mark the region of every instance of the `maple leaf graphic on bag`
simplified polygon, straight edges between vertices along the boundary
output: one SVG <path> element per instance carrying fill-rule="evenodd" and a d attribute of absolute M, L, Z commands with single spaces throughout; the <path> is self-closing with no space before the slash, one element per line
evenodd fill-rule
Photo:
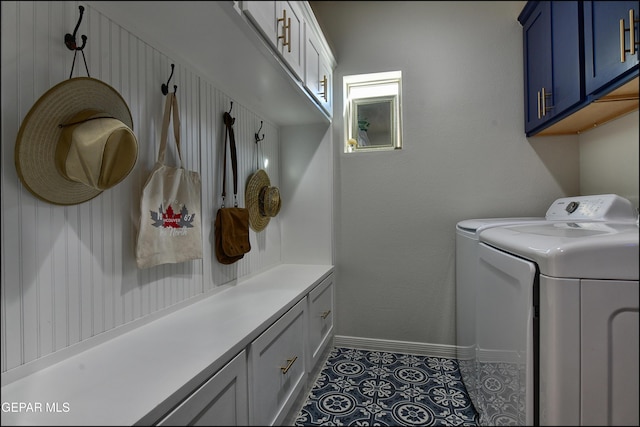
<path fill-rule="evenodd" d="M 168 228 L 180 228 L 179 221 L 181 216 L 179 212 L 175 214 L 171 205 L 170 204 L 165 213 L 162 215 L 163 219 L 163 227 Z"/>
<path fill-rule="evenodd" d="M 189 214 L 188 210 L 185 204 L 183 206 L 180 213 L 180 220 L 179 225 L 180 227 L 189 228 L 193 228 L 193 224 L 192 224 L 195 217 L 195 213 L 193 214 Z"/>
<path fill-rule="evenodd" d="M 186 205 L 183 205 L 179 213 L 174 213 L 173 207 L 170 205 L 164 212 L 161 204 L 158 211 L 150 211 L 151 218 L 153 221 L 152 226 L 156 227 L 171 228 L 194 228 L 193 222 L 195 218 L 195 213 L 190 214 Z"/>
<path fill-rule="evenodd" d="M 157 227 L 161 227 L 163 226 L 162 211 L 162 206 L 160 206 L 159 211 L 159 212 L 154 211 L 150 211 L 150 213 L 151 217 L 154 222 L 153 222 L 152 226 Z"/>

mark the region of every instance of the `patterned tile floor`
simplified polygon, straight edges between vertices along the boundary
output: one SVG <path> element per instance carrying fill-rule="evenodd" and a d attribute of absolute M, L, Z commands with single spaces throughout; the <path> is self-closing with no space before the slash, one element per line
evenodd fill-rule
<path fill-rule="evenodd" d="M 331 352 L 295 421 L 295 426 L 452 426 L 456 425 L 469 426 L 478 426 L 478 415 L 472 404 L 461 380 L 457 359 L 336 347 Z"/>

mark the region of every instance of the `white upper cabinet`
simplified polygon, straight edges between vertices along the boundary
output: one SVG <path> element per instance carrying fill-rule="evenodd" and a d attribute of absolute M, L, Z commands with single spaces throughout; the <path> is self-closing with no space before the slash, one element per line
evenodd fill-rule
<path fill-rule="evenodd" d="M 289 66 L 298 78 L 302 79 L 304 75 L 304 44 L 303 37 L 305 24 L 300 10 L 294 2 L 283 1 L 279 1 L 277 6 L 278 18 L 278 30 L 280 33 L 278 36 L 278 50 Z"/>
<path fill-rule="evenodd" d="M 243 10 L 264 37 L 278 53 L 285 63 L 298 79 L 302 80 L 304 73 L 303 37 L 304 31 L 304 21 L 300 7 L 295 2 L 283 1 L 243 1 L 242 6 Z"/>
<path fill-rule="evenodd" d="M 161 50 L 177 62 L 195 70 L 206 80 L 221 88 L 236 101 L 278 125 L 286 126 L 304 123 L 329 123 L 332 116 L 322 109 L 304 84 L 305 70 L 305 28 L 311 24 L 321 36 L 320 41 L 324 39 L 308 1 L 163 1 L 153 3 L 153 19 L 149 19 L 149 1 L 130 1 L 124 2 L 84 0 L 87 5 L 97 10 L 150 45 Z M 333 62 L 331 50 L 327 46 L 325 50 Z"/>
<path fill-rule="evenodd" d="M 242 10 L 244 14 L 266 41 L 297 81 L 301 83 L 303 87 L 313 100 L 328 117 L 332 117 L 333 99 L 332 76 L 335 65 L 335 60 L 309 5 L 303 1 L 242 1 Z"/>
<path fill-rule="evenodd" d="M 305 86 L 309 92 L 328 114 L 332 113 L 333 98 L 332 89 L 332 77 L 333 65 L 328 56 L 325 50 L 324 45 L 320 42 L 320 38 L 310 25 L 307 25 L 305 36 L 306 43 L 305 50 L 306 57 L 305 70 Z"/>
<path fill-rule="evenodd" d="M 273 47 L 276 47 L 278 22 L 277 20 L 276 11 L 277 10 L 275 1 L 242 1 L 242 11 L 248 16 L 251 21 L 262 34 L 266 40 L 270 42 Z"/>

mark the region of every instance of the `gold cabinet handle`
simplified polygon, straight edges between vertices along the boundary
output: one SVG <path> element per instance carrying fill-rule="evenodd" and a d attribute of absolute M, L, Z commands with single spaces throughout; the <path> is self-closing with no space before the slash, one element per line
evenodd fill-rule
<path fill-rule="evenodd" d="M 288 34 L 287 40 L 288 38 L 287 43 L 288 51 L 290 54 L 291 50 L 291 18 L 288 18 L 287 29 L 287 36 Z"/>
<path fill-rule="evenodd" d="M 640 21 L 635 19 L 634 10 L 630 8 L 629 13 L 629 20 L 630 24 L 629 29 L 625 29 L 624 19 L 620 19 L 619 24 L 620 48 L 620 58 L 621 62 L 625 62 L 627 51 L 630 55 L 634 55 L 636 52 L 636 45 L 640 43 L 635 41 L 635 24 Z M 625 49 L 625 43 L 624 36 L 627 31 L 629 32 L 629 49 Z"/>
<path fill-rule="evenodd" d="M 541 95 L 542 103 L 542 115 L 543 117 L 547 115 L 547 112 L 553 109 L 553 106 L 547 107 L 546 99 L 552 95 L 552 92 L 546 92 L 544 87 L 543 86 Z"/>
<path fill-rule="evenodd" d="M 323 87 L 323 91 L 318 94 L 324 97 L 325 101 L 328 101 L 328 96 L 327 92 L 328 92 L 327 76 L 325 75 L 324 74 L 323 80 L 320 81 L 320 85 Z"/>
<path fill-rule="evenodd" d="M 625 47 L 624 34 L 626 30 L 625 31 L 624 24 L 624 19 L 620 19 L 619 24 L 620 47 L 620 60 L 621 62 L 625 62 L 625 51 L 626 53 Z"/>
<path fill-rule="evenodd" d="M 635 23 L 636 23 L 640 22 L 640 20 L 635 20 L 634 11 L 633 9 L 630 9 L 629 12 L 630 30 L 629 28 L 630 35 L 629 39 L 630 41 L 630 55 L 634 55 L 635 53 L 635 47 L 638 42 L 635 41 Z"/>
<path fill-rule="evenodd" d="M 625 53 L 624 46 L 624 30 L 625 32 L 624 25 L 624 19 L 621 19 L 620 22 L 620 62 L 624 62 L 624 51 Z"/>
<path fill-rule="evenodd" d="M 297 355 L 296 357 L 295 355 L 293 359 L 287 359 L 287 366 L 283 367 L 280 368 L 282 372 L 283 375 L 287 373 L 289 369 L 290 369 L 297 359 Z"/>
<path fill-rule="evenodd" d="M 286 9 L 283 9 L 283 17 L 277 19 L 278 22 L 283 21 L 282 33 L 283 34 L 278 36 L 278 39 L 283 39 L 283 46 L 288 46 L 288 50 L 290 53 L 290 27 L 291 19 L 286 17 Z"/>
<path fill-rule="evenodd" d="M 321 318 L 324 319 L 326 319 L 331 312 L 331 310 L 328 310 L 326 311 L 321 314 Z"/>
<path fill-rule="evenodd" d="M 541 114 L 541 94 L 539 90 L 537 93 L 537 113 L 538 119 L 541 119 L 542 115 Z"/>

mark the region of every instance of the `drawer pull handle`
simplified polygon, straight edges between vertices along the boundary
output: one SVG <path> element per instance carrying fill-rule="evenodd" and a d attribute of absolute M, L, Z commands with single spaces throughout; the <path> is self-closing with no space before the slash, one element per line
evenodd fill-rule
<path fill-rule="evenodd" d="M 282 374 L 286 374 L 288 371 L 292 366 L 297 359 L 297 355 L 296 357 L 295 355 L 293 359 L 287 359 L 287 366 L 283 367 L 280 368 L 282 372 Z"/>
<path fill-rule="evenodd" d="M 326 319 L 331 312 L 331 310 L 326 310 L 328 311 L 323 312 L 321 316 L 322 319 Z"/>

